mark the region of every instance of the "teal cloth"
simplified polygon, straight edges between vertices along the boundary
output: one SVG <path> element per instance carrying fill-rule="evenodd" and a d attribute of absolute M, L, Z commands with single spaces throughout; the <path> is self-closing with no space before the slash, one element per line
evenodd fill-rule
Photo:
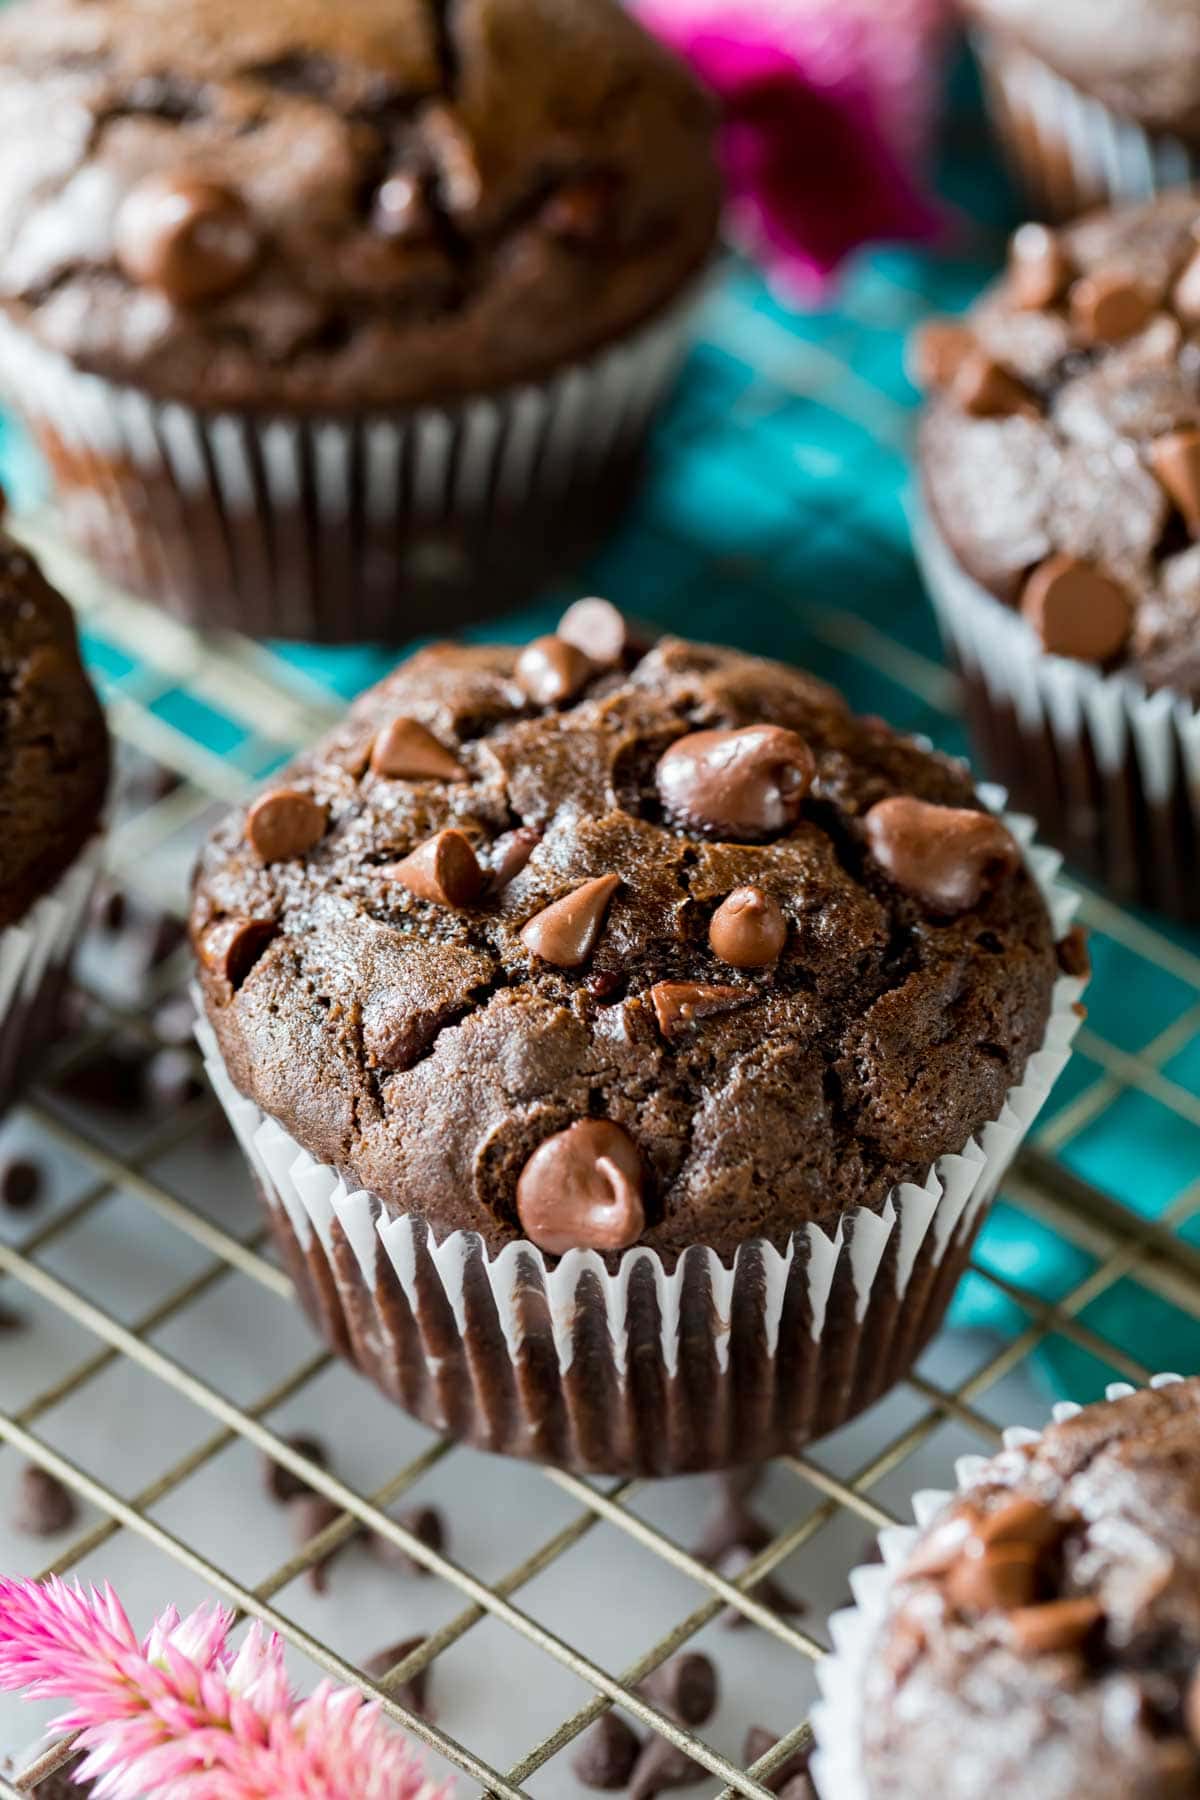
<path fill-rule="evenodd" d="M 910 553 L 905 513 L 909 427 L 916 396 L 903 371 L 904 337 L 925 312 L 959 310 L 999 264 L 1013 204 L 987 144 L 969 72 L 948 112 L 942 186 L 951 215 L 944 249 L 881 248 L 860 256 L 832 306 L 800 315 L 775 302 L 756 271 L 734 262 L 713 296 L 677 395 L 657 430 L 647 480 L 623 528 L 580 579 L 502 623 L 498 634 L 515 640 L 552 625 L 567 597 L 600 591 L 660 626 L 800 662 L 841 687 L 855 704 L 958 753 L 967 748 L 960 724 L 937 704 L 938 637 Z M 1156 1096 L 1123 1086 L 1108 1107 L 1055 1147 L 1063 1163 L 1142 1215 L 1160 1219 L 1200 1174 L 1200 1128 Z M 1185 954 L 1174 974 L 1102 932 L 1096 939 L 1090 1029 L 1119 1051 L 1138 1052 L 1200 1002 L 1200 937 L 1156 925 Z M 1082 1310 L 1081 1321 L 1153 1368 L 1200 1369 L 1200 1322 L 1125 1279 Z M 1096 1267 L 1092 1258 L 1004 1200 L 994 1213 L 978 1252 L 978 1265 L 1050 1302 L 1059 1299 Z M 394 652 L 278 646 L 278 655 L 339 694 L 350 695 L 390 666 Z M 181 687 L 155 706 L 169 721 L 224 755 L 241 756 L 246 730 Z M 1029 1315 L 982 1274 L 970 1275 L 956 1298 L 954 1322 L 1013 1336 Z M 1098 1392 L 1113 1368 L 1053 1336 L 1042 1346 L 1041 1366 L 1053 1388 L 1084 1398 Z M 1077 1053 L 1044 1117 L 1051 1123 L 1103 1074 L 1098 1062 Z M 87 653 L 110 692 L 137 676 L 127 649 L 93 636 Z M 1193 1097 L 1200 1089 L 1200 1038 L 1185 1034 L 1162 1073 Z M 6 480 L 25 492 L 32 478 L 26 452 L 10 431 L 0 445 Z M 1200 1244 L 1200 1220 L 1181 1226 L 1187 1241 Z"/>

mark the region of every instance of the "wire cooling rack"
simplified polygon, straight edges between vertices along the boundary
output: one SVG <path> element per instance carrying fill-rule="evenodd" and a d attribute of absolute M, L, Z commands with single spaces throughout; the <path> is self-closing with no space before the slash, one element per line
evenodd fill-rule
<path fill-rule="evenodd" d="M 84 971 L 96 1005 L 5 1134 L 49 1161 L 52 1194 L 41 1211 L 0 1226 L 0 1298 L 28 1317 L 0 1352 L 0 1499 L 23 1458 L 65 1482 L 85 1509 L 40 1571 L 28 1542 L 0 1538 L 0 1550 L 29 1571 L 105 1575 L 146 1599 L 146 1610 L 212 1593 L 283 1633 L 301 1680 L 316 1670 L 360 1684 L 459 1773 L 461 1792 L 562 1797 L 582 1793 L 569 1769 L 570 1747 L 593 1719 L 615 1707 L 684 1750 L 710 1775 L 696 1794 L 765 1798 L 772 1769 L 806 1739 L 827 1617 L 877 1527 L 904 1512 L 909 1491 L 946 1475 L 954 1453 L 993 1448 L 1005 1423 L 1043 1417 L 1053 1392 L 1089 1398 L 1115 1377 L 1140 1381 L 1164 1366 L 1200 1368 L 1200 942 L 1084 893 L 1081 917 L 1093 928 L 1096 980 L 1078 1051 L 982 1239 L 954 1319 L 915 1373 L 864 1419 L 807 1453 L 780 1460 L 759 1500 L 772 1539 L 736 1579 L 725 1579 L 695 1558 L 709 1484 L 596 1481 L 489 1460 L 422 1429 L 331 1360 L 301 1322 L 288 1280 L 267 1252 L 240 1163 L 214 1134 L 214 1103 L 202 1094 L 163 1117 L 116 1120 L 73 1099 L 64 1078 L 109 1056 L 133 1035 L 154 1036 L 152 1002 L 184 980 L 182 951 L 156 967 L 147 992 L 94 945 Z M 857 704 L 955 748 L 954 685 L 940 661 L 908 553 L 902 494 L 911 396 L 900 367 L 903 330 L 930 305 L 964 295 L 978 273 L 878 255 L 860 270 L 840 312 L 796 320 L 774 308 L 755 279 L 736 267 L 715 297 L 644 492 L 622 536 L 588 573 L 588 586 L 690 634 L 728 639 L 801 661 L 841 684 Z M 22 528 L 77 607 L 134 798 L 120 805 L 106 852 L 113 880 L 144 904 L 181 914 L 196 839 L 216 814 L 335 717 L 341 697 L 384 663 L 364 654 L 307 660 L 233 639 L 202 640 L 111 590 L 55 542 L 52 520 L 30 515 Z M 638 1683 L 682 1646 L 712 1647 L 724 1679 L 713 1723 L 692 1731 L 638 1693 Z M 264 1452 L 328 1499 L 338 1516 L 300 1549 L 288 1543 L 253 1464 Z M 451 1540 L 441 1553 L 416 1538 L 390 1510 L 432 1498 L 445 1510 Z M 803 1617 L 782 1616 L 752 1593 L 769 1571 L 783 1573 L 809 1603 Z M 381 1683 L 364 1676 L 361 1662 L 386 1642 L 420 1635 L 422 1642 Z M 421 1668 L 433 1672 L 437 1724 L 411 1714 L 396 1696 Z M 429 1574 L 423 1583 L 366 1557 L 363 1526 Z M 329 1471 L 309 1462 L 286 1441 L 301 1426 L 332 1435 Z M 752 1767 L 740 1746 L 752 1723 L 773 1727 L 780 1742 Z M 324 1601 L 303 1576 L 343 1545 Z M 148 797 L 138 774 L 147 762 L 179 779 Z M 513 635 L 546 626 L 557 601 L 507 628 Z M 756 1629 L 717 1631 L 729 1608 Z"/>

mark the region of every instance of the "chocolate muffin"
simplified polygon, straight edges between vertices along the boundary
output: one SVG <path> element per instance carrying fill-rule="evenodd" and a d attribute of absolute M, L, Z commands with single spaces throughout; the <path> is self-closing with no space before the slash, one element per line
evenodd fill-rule
<path fill-rule="evenodd" d="M 898 1550 L 879 1608 L 865 1618 L 859 1705 L 826 1717 L 834 1741 L 854 1724 L 861 1739 L 860 1782 L 849 1781 L 829 1762 L 824 1792 L 841 1800 L 965 1800 L 997 1791 L 1021 1800 L 1164 1800 L 1200 1789 L 1200 1380 L 1175 1381 L 1069 1413 L 1040 1436 L 1018 1432 L 1011 1447 L 976 1471 L 902 1556 Z"/>
<path fill-rule="evenodd" d="M 487 1446 L 597 1469 L 700 1467 L 754 1460 L 840 1422 L 898 1378 L 939 1321 L 993 1182 L 1063 1058 L 1080 982 L 1058 979 L 1065 913 L 1052 914 L 1008 827 L 981 808 L 963 767 L 848 711 L 837 694 L 801 671 L 669 638 L 647 649 L 608 603 L 587 600 L 526 649 L 438 646 L 418 653 L 352 707 L 343 725 L 216 831 L 200 859 L 191 920 L 215 1080 L 251 1153 L 293 1274 L 333 1342 L 420 1415 Z"/>
<path fill-rule="evenodd" d="M 1000 135 L 1032 199 L 1050 216 L 1067 217 L 1106 202 L 1144 200 L 1160 190 L 1194 180 L 1200 169 L 1200 16 L 1192 0 L 1059 0 L 1049 7 L 1037 0 L 962 0 L 973 24 L 988 92 Z"/>
<path fill-rule="evenodd" d="M 92 845 L 98 832 L 109 772 L 108 740 L 102 712 L 81 663 L 73 617 L 65 600 L 49 585 L 28 553 L 0 528 L 0 812 L 4 827 L 0 835 L 0 1107 L 7 1106 L 55 1033 L 57 1004 L 93 881 Z"/>
<path fill-rule="evenodd" d="M 964 677 L 967 704 L 981 762 L 1069 855 L 1121 899 L 1155 905 L 1186 919 L 1200 917 L 1200 491 L 1200 391 L 1195 333 L 1200 323 L 1200 199 L 1182 190 L 1142 208 L 1099 214 L 1058 234 L 1030 225 L 1015 234 L 1008 272 L 965 320 L 932 325 L 917 342 L 916 359 L 932 391 L 920 434 L 920 474 L 930 523 L 921 543 L 933 599 Z"/>
<path fill-rule="evenodd" d="M 0 373 L 43 446 L 69 531 L 116 578 L 201 622 L 312 638 L 397 637 L 506 604 L 596 538 L 627 490 L 651 411 L 676 363 L 687 305 L 714 247 L 719 201 L 710 106 L 685 71 L 613 0 L 293 0 L 257 8 L 210 0 L 23 0 L 0 17 L 0 98 L 14 149 L 0 164 Z"/>

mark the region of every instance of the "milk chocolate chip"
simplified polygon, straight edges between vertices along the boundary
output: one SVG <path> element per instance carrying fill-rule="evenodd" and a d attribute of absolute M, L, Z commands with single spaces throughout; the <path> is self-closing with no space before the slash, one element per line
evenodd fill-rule
<path fill-rule="evenodd" d="M 515 673 L 518 684 L 534 704 L 547 707 L 564 704 L 579 692 L 594 672 L 590 657 L 576 645 L 559 636 L 547 635 L 534 640 L 522 651 L 516 666 Z"/>
<path fill-rule="evenodd" d="M 970 1613 L 1007 1612 L 1029 1605 L 1035 1598 L 1037 1549 L 1029 1544 L 1017 1542 L 984 1547 L 980 1545 L 969 1547 L 948 1572 L 946 1579 L 946 1595 L 957 1609 Z"/>
<path fill-rule="evenodd" d="M 610 1712 L 601 1715 L 582 1736 L 571 1762 L 572 1771 L 583 1786 L 598 1791 L 616 1791 L 627 1787 L 642 1746 L 638 1737 L 624 1719 Z"/>
<path fill-rule="evenodd" d="M 1051 556 L 1031 574 L 1021 598 L 1021 610 L 1048 652 L 1086 661 L 1105 662 L 1124 647 L 1131 624 L 1131 607 L 1124 589 L 1092 564 L 1064 552 Z"/>
<path fill-rule="evenodd" d="M 1175 504 L 1193 535 L 1200 531 L 1200 430 L 1190 428 L 1168 433 L 1154 441 L 1150 448 L 1150 459 L 1155 474 Z"/>
<path fill-rule="evenodd" d="M 227 294 L 248 276 L 259 256 L 259 238 L 243 200 L 227 186 L 186 173 L 156 173 L 141 180 L 125 197 L 115 223 L 115 246 L 118 263 L 131 281 L 158 289 L 177 305 L 191 305 Z"/>
<path fill-rule="evenodd" d="M 231 917 L 219 921 L 207 929 L 199 943 L 199 957 L 204 966 L 227 981 L 235 991 L 241 987 L 254 965 L 278 932 L 278 927 L 273 921 L 238 917 Z"/>
<path fill-rule="evenodd" d="M 776 961 L 784 946 L 787 936 L 787 923 L 777 902 L 756 885 L 746 885 L 735 890 L 724 900 L 714 915 L 709 927 L 709 942 L 714 954 L 732 967 L 746 969 L 765 967 Z"/>
<path fill-rule="evenodd" d="M 1102 270 L 1076 280 L 1070 292 L 1070 308 L 1073 321 L 1085 339 L 1091 342 L 1118 342 L 1135 335 L 1149 322 L 1158 305 L 1158 295 L 1129 274 L 1116 270 Z"/>
<path fill-rule="evenodd" d="M 1023 309 L 1038 310 L 1051 307 L 1063 297 L 1072 280 L 1073 270 L 1071 259 L 1055 232 L 1044 225 L 1032 222 L 1023 225 L 1014 233 L 1009 246 L 1009 285 L 1015 303 Z"/>
<path fill-rule="evenodd" d="M 955 401 L 971 416 L 983 418 L 1005 417 L 1018 413 L 1035 413 L 1038 409 L 1034 395 L 1018 378 L 983 350 L 974 350 L 963 360 L 951 384 L 950 391 Z"/>
<path fill-rule="evenodd" d="M 521 940 L 531 952 L 557 967 L 574 968 L 582 966 L 593 952 L 610 902 L 621 882 L 618 876 L 610 874 L 589 881 L 545 908 L 528 921 L 520 932 Z"/>
<path fill-rule="evenodd" d="M 461 831 L 449 827 L 425 841 L 403 860 L 380 871 L 398 881 L 417 897 L 439 905 L 459 909 L 469 906 L 480 896 L 484 883 L 484 875 L 470 842 Z"/>
<path fill-rule="evenodd" d="M 1027 1655 L 1055 1654 L 1078 1647 L 1103 1617 L 1103 1609 L 1097 1601 L 1085 1597 L 1060 1599 L 1039 1605 L 1018 1608 L 1010 1614 L 1008 1623 L 1013 1643 L 1020 1653 Z"/>
<path fill-rule="evenodd" d="M 731 730 L 709 730 L 688 734 L 670 747 L 657 764 L 656 781 L 659 795 L 667 816 L 683 825 L 737 839 L 758 839 L 789 829 L 797 820 L 815 774 L 815 760 L 807 743 L 795 732 L 776 725 L 757 725 Z"/>
<path fill-rule="evenodd" d="M 304 855 L 322 839 L 327 825 L 327 809 L 307 794 L 297 789 L 283 788 L 264 793 L 250 808 L 246 816 L 245 833 L 248 842 L 264 864 L 295 859 Z"/>
<path fill-rule="evenodd" d="M 632 635 L 623 614 L 608 600 L 597 597 L 585 597 L 573 603 L 564 614 L 557 628 L 557 636 L 584 653 L 597 666 L 614 666 L 620 663 L 632 644 Z"/>
<path fill-rule="evenodd" d="M 877 803 L 868 811 L 864 823 L 869 850 L 894 883 L 939 915 L 953 916 L 968 910 L 978 903 L 988 886 L 1013 873 L 1020 864 L 1020 851 L 1014 839 L 1000 821 L 986 813 L 931 804 L 910 796 L 896 796 Z"/>
<path fill-rule="evenodd" d="M 517 1212 L 526 1237 L 549 1255 L 561 1255 L 574 1248 L 616 1252 L 635 1243 L 644 1229 L 643 1176 L 640 1154 L 627 1134 L 611 1121 L 584 1119 L 546 1140 L 527 1162 L 517 1183 Z"/>
<path fill-rule="evenodd" d="M 370 766 L 373 772 L 388 779 L 434 780 L 457 781 L 466 779 L 466 772 L 453 755 L 418 721 L 404 716 L 394 719 L 376 735 L 370 755 Z"/>
<path fill-rule="evenodd" d="M 661 1034 L 670 1041 L 699 1020 L 732 1011 L 753 997 L 753 992 L 740 988 L 688 982 L 659 982 L 648 991 Z"/>

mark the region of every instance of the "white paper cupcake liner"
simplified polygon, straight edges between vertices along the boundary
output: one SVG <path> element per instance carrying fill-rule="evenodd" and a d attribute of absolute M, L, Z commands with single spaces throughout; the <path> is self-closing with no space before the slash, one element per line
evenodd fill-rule
<path fill-rule="evenodd" d="M 763 1460 L 834 1429 L 901 1379 L 941 1321 L 985 1210 L 1070 1053 L 1082 981 L 1064 976 L 1056 982 L 1046 1037 L 996 1118 L 958 1153 L 940 1158 L 924 1183 L 897 1186 L 878 1212 L 859 1209 L 845 1215 L 832 1235 L 814 1223 L 780 1250 L 760 1239 L 742 1245 L 728 1268 L 711 1248 L 692 1246 L 670 1271 L 649 1248 L 628 1250 L 613 1273 L 595 1252 L 574 1250 L 553 1264 L 530 1242 L 511 1243 L 490 1258 L 480 1236 L 456 1231 L 440 1243 L 416 1215 L 393 1217 L 371 1193 L 350 1190 L 335 1168 L 317 1163 L 273 1120 L 235 1090 L 206 1019 L 197 1027 L 210 1078 L 254 1171 L 289 1267 L 326 1336 L 394 1398 L 431 1425 L 485 1448 L 598 1472 L 663 1474 Z M 1006 815 L 1049 906 L 1057 939 L 1069 929 L 1077 897 L 1056 882 L 1059 857 L 1033 844 L 1031 821 Z"/>
<path fill-rule="evenodd" d="M 67 533 L 113 577 L 194 623 L 249 633 L 337 641 L 402 638 L 496 611 L 528 595 L 560 565 L 594 546 L 626 497 L 652 414 L 678 371 L 704 281 L 699 282 L 639 330 L 549 379 L 453 404 L 341 417 L 197 411 L 81 371 L 0 314 L 0 384 L 43 448 Z"/>
<path fill-rule="evenodd" d="M 821 1699 L 813 1711 L 812 1722 L 818 1745 L 810 1770 L 822 1800 L 871 1800 L 863 1764 L 863 1712 L 866 1678 L 873 1646 L 885 1619 L 899 1572 L 908 1562 L 920 1533 L 953 1501 L 971 1489 L 991 1466 L 993 1459 L 980 1455 L 967 1455 L 955 1462 L 955 1490 L 922 1490 L 910 1500 L 916 1525 L 887 1527 L 877 1537 L 882 1561 L 857 1567 L 849 1578 L 854 1605 L 833 1615 L 829 1622 L 832 1650 L 816 1667 Z M 1039 1431 L 1017 1425 L 1003 1433 L 1004 1449 L 1024 1448 L 1043 1435 Z M 1058 1424 L 1084 1410 L 1080 1404 L 1067 1400 L 1052 1407 L 1052 1420 Z M 1126 1398 L 1137 1390 L 1122 1381 L 1106 1387 L 1106 1400 Z M 1164 1373 L 1151 1378 L 1150 1387 L 1173 1385 L 1183 1378 L 1176 1373 Z"/>
<path fill-rule="evenodd" d="M 99 870 L 100 842 L 93 839 L 49 893 L 38 899 L 21 919 L 0 932 L 0 1111 L 8 1105 L 54 1037 L 57 1029 L 57 1004 L 84 921 Z"/>
<path fill-rule="evenodd" d="M 1051 216 L 1068 218 L 1097 205 L 1145 200 L 1167 188 L 1193 182 L 1200 173 L 1200 157 L 1195 148 L 1168 132 L 1151 132 L 1132 119 L 1118 115 L 1021 48 L 1004 44 L 985 32 L 977 34 L 977 45 L 989 100 L 1002 139 L 1030 195 Z"/>
<path fill-rule="evenodd" d="M 1092 665 L 1045 653 L 1027 621 L 964 572 L 932 523 L 921 517 L 913 527 L 917 556 L 946 644 L 964 679 L 968 717 L 980 766 L 1010 791 L 1015 803 L 1035 816 L 1044 835 L 1123 901 L 1151 906 L 1185 919 L 1200 919 L 1200 710 L 1192 700 L 1167 689 L 1151 692 L 1129 672 L 1106 674 Z"/>

